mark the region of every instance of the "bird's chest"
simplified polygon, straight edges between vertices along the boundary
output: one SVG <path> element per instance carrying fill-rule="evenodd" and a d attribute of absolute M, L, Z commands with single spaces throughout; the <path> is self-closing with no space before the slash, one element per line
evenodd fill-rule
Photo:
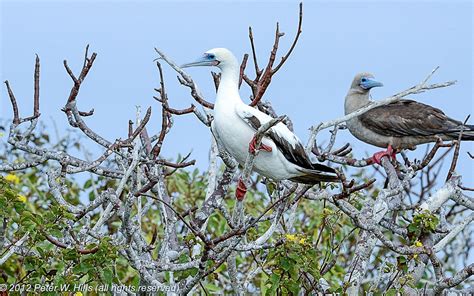
<path fill-rule="evenodd" d="M 389 144 L 393 144 L 393 139 L 390 137 L 384 136 L 376 133 L 364 126 L 362 122 L 356 117 L 347 121 L 347 125 L 351 133 L 357 138 L 362 141 L 370 144 L 376 146 L 385 148 Z"/>
<path fill-rule="evenodd" d="M 226 109 L 222 110 L 216 110 L 213 125 L 213 129 L 217 134 L 218 140 L 230 154 L 234 156 L 239 163 L 244 163 L 248 153 L 248 146 L 253 136 L 254 132 L 232 109 Z"/>

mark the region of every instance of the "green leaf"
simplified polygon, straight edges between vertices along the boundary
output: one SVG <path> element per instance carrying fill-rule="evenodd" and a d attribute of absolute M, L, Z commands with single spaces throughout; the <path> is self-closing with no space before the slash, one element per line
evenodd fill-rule
<path fill-rule="evenodd" d="M 94 266 L 91 264 L 86 262 L 82 262 L 73 267 L 73 271 L 76 273 L 86 273 L 90 270 L 94 269 Z"/>
<path fill-rule="evenodd" d="M 266 185 L 267 192 L 270 197 L 273 193 L 275 189 L 275 184 L 271 182 L 268 182 Z"/>
<path fill-rule="evenodd" d="M 267 289 L 266 283 L 268 279 L 268 277 L 266 273 L 264 271 L 261 275 L 260 284 L 260 294 L 262 295 L 266 295 L 267 293 L 268 287 Z"/>
<path fill-rule="evenodd" d="M 25 204 L 18 200 L 13 203 L 13 207 L 14 207 L 16 212 L 21 215 L 25 210 Z"/>
<path fill-rule="evenodd" d="M 24 266 L 26 270 L 36 270 L 38 264 L 34 258 L 32 257 L 26 257 L 24 262 Z"/>
<path fill-rule="evenodd" d="M 205 285 L 205 288 L 210 292 L 217 292 L 221 291 L 221 288 L 213 284 L 209 283 Z"/>
<path fill-rule="evenodd" d="M 108 268 L 103 268 L 101 272 L 102 279 L 104 280 L 106 284 L 111 284 L 113 280 L 113 276 L 114 277 L 112 269 Z"/>
<path fill-rule="evenodd" d="M 56 266 L 57 272 L 59 273 L 63 271 L 64 271 L 65 267 L 66 267 L 64 262 L 58 262 Z"/>
<path fill-rule="evenodd" d="M 295 281 L 291 281 L 289 282 L 288 282 L 287 286 L 288 290 L 293 294 L 291 295 L 298 295 L 299 293 L 300 288 L 299 284 Z"/>
<path fill-rule="evenodd" d="M 88 179 L 84 184 L 83 188 L 86 189 L 90 188 L 92 185 L 92 179 Z"/>
<path fill-rule="evenodd" d="M 36 250 L 40 253 L 41 257 L 45 257 L 46 251 L 41 248 L 42 247 L 36 246 Z"/>
<path fill-rule="evenodd" d="M 288 254 L 288 257 L 294 260 L 294 261 L 299 262 L 303 257 L 301 255 L 294 252 L 292 252 Z"/>
<path fill-rule="evenodd" d="M 289 271 L 292 266 L 292 265 L 288 259 L 286 258 L 282 258 L 280 261 L 280 266 L 284 269 L 282 270 Z"/>
<path fill-rule="evenodd" d="M 26 221 L 22 223 L 23 229 L 27 231 L 34 231 L 32 230 L 36 229 L 36 224 L 34 222 L 30 221 Z"/>
<path fill-rule="evenodd" d="M 269 290 L 267 291 L 267 295 L 274 295 L 276 291 L 279 286 L 280 282 L 280 276 L 276 274 L 272 274 L 269 280 L 271 284 L 271 286 Z M 268 294 L 269 293 L 271 294 Z"/>
<path fill-rule="evenodd" d="M 392 288 L 393 289 L 389 289 L 386 293 L 385 295 L 388 296 L 396 296 L 398 292 L 397 290 Z"/>
<path fill-rule="evenodd" d="M 400 256 L 398 257 L 397 258 L 397 267 L 401 270 L 405 272 L 407 272 L 408 268 L 407 259 L 405 256 Z"/>
<path fill-rule="evenodd" d="M 49 230 L 50 234 L 58 238 L 59 238 L 63 237 L 63 233 L 60 230 L 53 228 Z"/>
<path fill-rule="evenodd" d="M 76 250 L 72 249 L 67 249 L 63 251 L 63 256 L 64 260 L 70 261 L 74 260 L 78 258 L 78 254 Z"/>

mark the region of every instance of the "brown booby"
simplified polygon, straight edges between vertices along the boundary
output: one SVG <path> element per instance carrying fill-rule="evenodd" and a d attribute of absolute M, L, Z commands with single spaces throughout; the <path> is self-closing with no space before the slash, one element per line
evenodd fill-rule
<path fill-rule="evenodd" d="M 462 129 L 462 141 L 474 141 L 474 125 L 465 125 L 460 121 L 448 117 L 441 110 L 422 103 L 407 99 L 403 99 L 392 103 L 374 108 L 362 114 L 347 121 L 347 126 L 350 132 L 359 140 L 378 147 L 387 148 L 386 151 L 375 153 L 373 157 L 374 162 L 379 163 L 383 156 L 394 157 L 397 150 L 408 149 L 414 149 L 417 145 L 436 141 L 440 138 L 448 141 L 458 139 Z M 345 115 L 349 114 L 368 105 L 372 102 L 369 96 L 370 90 L 374 87 L 384 86 L 381 82 L 376 81 L 371 73 L 358 73 L 353 80 L 345 100 Z"/>

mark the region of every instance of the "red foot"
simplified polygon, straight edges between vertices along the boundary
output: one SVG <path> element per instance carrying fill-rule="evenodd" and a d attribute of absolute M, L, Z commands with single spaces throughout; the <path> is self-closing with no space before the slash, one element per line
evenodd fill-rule
<path fill-rule="evenodd" d="M 254 136 L 249 144 L 249 152 L 253 154 L 255 154 L 256 150 L 256 136 Z M 269 146 L 262 143 L 261 142 L 259 149 L 259 150 L 263 150 L 269 152 L 273 151 L 272 150 L 272 147 Z"/>
<path fill-rule="evenodd" d="M 387 150 L 385 151 L 381 151 L 374 154 L 372 158 L 373 162 L 379 164 L 380 166 L 381 162 L 381 159 L 386 156 L 392 159 L 396 159 L 396 152 L 391 145 L 388 145 Z"/>
<path fill-rule="evenodd" d="M 239 179 L 236 190 L 236 194 L 235 194 L 238 201 L 242 201 L 244 198 L 247 191 L 247 188 L 245 184 L 240 177 Z"/>

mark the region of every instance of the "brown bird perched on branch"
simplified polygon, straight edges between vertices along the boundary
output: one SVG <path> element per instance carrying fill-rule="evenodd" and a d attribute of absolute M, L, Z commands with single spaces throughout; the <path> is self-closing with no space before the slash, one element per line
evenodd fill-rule
<path fill-rule="evenodd" d="M 385 105 L 374 108 L 347 121 L 347 127 L 354 136 L 360 140 L 369 144 L 388 149 L 372 155 L 374 162 L 378 164 L 383 156 L 388 156 L 394 158 L 397 149 L 414 149 L 417 145 L 436 141 L 440 138 L 444 140 L 457 140 L 462 132 L 461 141 L 474 141 L 474 125 L 465 125 L 460 121 L 448 117 L 441 110 L 425 104 L 411 100 L 404 99 Z M 382 83 L 375 80 L 373 75 L 369 73 L 358 73 L 353 80 L 345 100 L 345 115 L 349 114 L 372 103 L 369 96 L 370 90 L 374 87 L 382 87 Z"/>

